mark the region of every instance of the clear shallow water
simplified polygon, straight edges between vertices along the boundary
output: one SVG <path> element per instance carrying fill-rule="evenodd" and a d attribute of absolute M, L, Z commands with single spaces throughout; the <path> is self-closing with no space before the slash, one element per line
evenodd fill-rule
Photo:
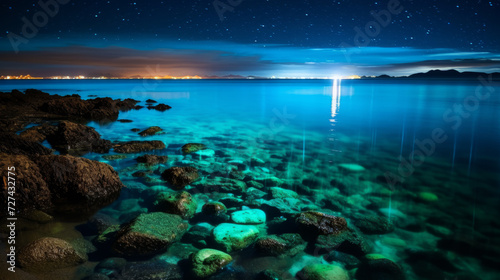
<path fill-rule="evenodd" d="M 169 161 L 162 168 L 183 164 L 203 166 L 208 173 L 214 165 L 227 162 L 227 158 L 202 159 L 179 154 L 179 147 L 188 142 L 202 142 L 210 148 L 246 162 L 255 156 L 268 162 L 265 170 L 249 166 L 250 171 L 300 182 L 305 178 L 315 178 L 319 183 L 319 190 L 306 199 L 326 209 L 327 201 L 346 200 L 342 210 L 346 215 L 374 213 L 387 216 L 390 220 L 401 219 L 419 225 L 423 229 L 399 228 L 393 233 L 366 237 L 373 243 L 374 251 L 401 262 L 410 278 L 426 279 L 405 262 L 405 248 L 419 248 L 429 251 L 438 249 L 446 253 L 460 269 L 482 275 L 481 279 L 497 279 L 494 266 L 476 255 L 484 254 L 474 246 L 500 246 L 500 225 L 498 221 L 500 196 L 500 87 L 476 89 L 482 84 L 478 81 L 435 81 L 371 80 L 317 81 L 242 80 L 234 81 L 171 81 L 104 80 L 100 81 L 1 81 L 0 90 L 35 88 L 54 94 L 78 94 L 85 98 L 91 95 L 116 98 L 132 98 L 143 101 L 150 98 L 174 107 L 164 113 L 146 109 L 121 112 L 119 119 L 132 119 L 132 123 L 89 123 L 105 138 L 113 141 L 162 140 L 168 148 L 155 154 L 169 155 Z M 127 186 L 119 200 L 101 211 L 123 222 L 127 218 L 124 200 L 136 213 L 146 211 L 137 195 L 146 192 L 168 190 L 157 176 L 153 175 L 148 183 L 130 176 L 139 169 L 135 164 L 135 154 L 121 161 L 107 161 L 97 154 L 88 154 L 89 158 L 109 163 L 119 172 L 122 180 Z M 355 162 L 367 169 L 360 175 L 344 175 L 339 173 L 338 164 Z M 133 128 L 145 129 L 150 126 L 161 126 L 166 134 L 143 138 L 129 130 Z M 424 202 L 414 198 L 421 192 L 430 192 L 438 196 L 438 201 Z M 248 269 L 259 266 L 259 260 L 237 259 L 236 263 Z M 347 188 L 342 195 L 335 190 L 331 180 L 343 181 Z M 283 165 L 276 164 L 273 156 L 288 158 Z M 386 178 L 402 180 L 404 184 L 390 185 Z M 443 245 L 441 239 L 452 239 L 455 243 Z M 472 250 L 460 250 L 465 244 L 472 244 Z M 433 133 L 438 133 L 441 141 L 432 140 Z M 294 259 L 295 263 L 305 262 L 308 258 Z"/>

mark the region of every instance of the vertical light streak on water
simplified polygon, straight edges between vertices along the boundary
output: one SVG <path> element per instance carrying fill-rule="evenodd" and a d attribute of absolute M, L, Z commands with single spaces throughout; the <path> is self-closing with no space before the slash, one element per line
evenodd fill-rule
<path fill-rule="evenodd" d="M 472 156 L 474 147 L 475 135 L 475 123 L 474 121 L 472 125 L 471 138 L 469 154 L 468 171 L 468 176 L 470 176 L 472 160 Z"/>
<path fill-rule="evenodd" d="M 416 128 L 415 126 L 413 132 L 412 145 L 411 162 L 411 163 L 413 167 L 414 158 L 415 146 L 416 132 Z"/>
<path fill-rule="evenodd" d="M 401 139 L 400 156 L 401 157 L 402 155 L 404 144 L 405 131 L 406 125 L 406 114 L 403 121 L 402 134 Z"/>
<path fill-rule="evenodd" d="M 392 191 L 390 191 L 389 202 L 388 220 L 390 221 L 391 220 L 392 206 Z"/>

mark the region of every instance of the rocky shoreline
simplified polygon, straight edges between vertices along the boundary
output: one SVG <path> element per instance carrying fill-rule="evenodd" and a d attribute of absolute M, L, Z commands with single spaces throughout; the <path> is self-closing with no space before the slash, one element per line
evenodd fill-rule
<path fill-rule="evenodd" d="M 102 98 L 84 100 L 76 95 L 62 97 L 34 90 L 0 93 L 0 168 L 5 171 L 9 165 L 18 169 L 16 197 L 20 219 L 36 224 L 22 229 L 27 232 L 36 231 L 39 225 L 67 219 L 77 220 L 76 229 L 82 237 L 71 240 L 56 238 L 49 234 L 26 243 L 19 252 L 18 265 L 31 276 L 49 275 L 60 270 L 86 268 L 76 279 L 94 280 L 99 279 L 290 279 L 327 280 L 414 279 L 430 271 L 435 279 L 479 279 L 453 262 L 453 258 L 438 250 L 425 250 L 409 247 L 403 239 L 388 236 L 398 230 L 410 236 L 421 234 L 430 227 L 414 218 L 394 212 L 395 218 L 388 221 L 383 199 L 391 195 L 388 187 L 379 190 L 376 196 L 364 199 L 359 195 L 348 196 L 354 191 L 350 185 L 371 184 L 363 175 L 367 168 L 356 164 L 338 164 L 337 173 L 346 176 L 343 180 L 332 179 L 328 186 L 336 191 L 321 198 L 320 182 L 316 175 L 299 180 L 280 176 L 289 155 L 272 155 L 265 159 L 254 156 L 235 158 L 207 143 L 184 143 L 170 153 L 171 148 L 161 141 L 147 139 L 165 133 L 165 129 L 157 126 L 130 131 L 141 136 L 141 141 L 112 142 L 105 139 L 93 128 L 84 124 L 90 121 L 110 122 L 119 121 L 119 113 L 128 110 L 157 110 L 164 113 L 172 107 L 164 104 L 143 108 L 138 100 Z M 438 247 L 455 251 L 454 242 L 465 242 L 452 236 L 446 227 L 432 227 L 436 236 L 424 235 L 430 240 L 439 239 Z M 109 161 L 134 160 L 134 165 L 117 172 L 111 165 L 82 157 L 89 153 L 100 154 L 102 159 Z M 481 261 L 495 263 L 498 257 L 493 248 L 474 243 L 474 249 L 482 251 Z M 435 194 L 427 192 L 410 198 L 424 206 L 436 204 L 439 198 Z M 395 247 L 402 258 L 397 260 L 379 251 L 381 241 Z M 96 212 L 110 204 L 114 207 L 108 211 Z M 128 173 L 134 180 L 120 178 Z M 352 207 L 364 203 L 365 209 Z M 45 147 L 43 142 L 50 144 L 52 150 Z M 146 100 L 147 104 L 158 103 L 153 100 Z M 244 261 L 253 264 L 244 267 Z M 2 203 L 7 199 L 3 192 Z"/>

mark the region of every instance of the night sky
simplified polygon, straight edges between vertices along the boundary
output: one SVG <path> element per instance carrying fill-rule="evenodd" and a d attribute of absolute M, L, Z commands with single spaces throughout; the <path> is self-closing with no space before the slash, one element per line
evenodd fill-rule
<path fill-rule="evenodd" d="M 379 1 L 315 1 L 311 0 L 291 1 L 266 0 L 116 1 L 41 0 L 41 3 L 52 3 L 45 8 L 36 1 L 4 0 L 1 5 L 0 75 L 13 75 L 30 74 L 34 76 L 67 75 L 106 76 L 163 75 L 245 75 L 302 77 L 344 75 L 403 75 L 435 69 L 456 69 L 462 71 L 500 72 L 500 1 L 450 1 L 446 0 L 408 1 L 385 0 Z"/>

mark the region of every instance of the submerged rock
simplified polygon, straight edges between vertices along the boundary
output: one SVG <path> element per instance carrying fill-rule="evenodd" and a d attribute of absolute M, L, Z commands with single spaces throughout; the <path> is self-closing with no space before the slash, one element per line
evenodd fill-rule
<path fill-rule="evenodd" d="M 263 211 L 259 209 L 250 209 L 248 210 L 244 210 L 238 211 L 231 213 L 231 218 L 234 223 L 241 224 L 258 224 L 265 223 L 266 221 L 266 213 Z"/>
<path fill-rule="evenodd" d="M 364 238 L 362 234 L 356 228 L 350 228 L 344 231 L 337 234 L 321 235 L 317 236 L 315 240 L 314 248 L 310 248 L 315 251 L 313 252 L 318 254 L 322 254 L 330 252 L 333 250 L 349 254 L 360 258 L 364 256 L 369 253 L 371 248 Z"/>
<path fill-rule="evenodd" d="M 355 173 L 360 172 L 362 172 L 366 169 L 362 166 L 357 164 L 349 163 L 342 163 L 344 164 L 339 164 L 338 167 L 339 169 L 347 172 L 351 172 Z"/>
<path fill-rule="evenodd" d="M 207 148 L 204 144 L 196 143 L 189 143 L 184 145 L 183 145 L 181 149 L 183 153 L 187 154 L 207 149 Z"/>
<path fill-rule="evenodd" d="M 363 233 L 368 234 L 385 234 L 394 231 L 394 224 L 386 217 L 375 215 L 370 216 L 359 216 L 354 219 L 354 225 L 360 229 Z"/>
<path fill-rule="evenodd" d="M 18 262 L 21 267 L 29 271 L 45 272 L 66 267 L 75 266 L 86 261 L 87 256 L 75 250 L 72 245 L 62 239 L 46 237 L 47 238 L 42 238 L 30 243 L 19 251 Z"/>
<path fill-rule="evenodd" d="M 166 148 L 165 144 L 161 141 L 129 141 L 131 142 L 126 142 L 120 143 L 114 146 L 114 148 L 115 152 L 120 153 L 136 153 L 154 150 L 160 150 Z"/>
<path fill-rule="evenodd" d="M 157 101 L 150 99 L 148 99 L 144 102 L 149 103 L 159 103 Z"/>
<path fill-rule="evenodd" d="M 299 215 L 296 220 L 300 230 L 306 235 L 317 235 L 338 234 L 342 232 L 347 230 L 347 223 L 344 218 L 330 215 L 319 212 L 313 211 L 307 211 L 309 212 L 304 212 Z"/>
<path fill-rule="evenodd" d="M 333 250 L 331 252 L 327 254 L 324 258 L 329 262 L 334 262 L 341 263 L 347 269 L 353 269 L 359 266 L 360 264 L 360 260 L 356 257 L 352 255 L 337 251 Z"/>
<path fill-rule="evenodd" d="M 286 234 L 276 235 L 271 235 L 258 239 L 254 245 L 255 249 L 260 255 L 269 256 L 279 256 L 285 254 L 290 256 L 294 256 L 305 248 L 305 242 L 298 233 L 287 233 Z"/>
<path fill-rule="evenodd" d="M 434 202 L 438 201 L 438 196 L 433 193 L 427 192 L 420 192 L 419 194 L 418 192 L 417 198 L 419 201 L 426 202 Z"/>
<path fill-rule="evenodd" d="M 149 127 L 149 128 L 138 133 L 139 135 L 144 137 L 145 136 L 150 136 L 158 134 L 158 133 L 163 131 L 164 130 L 157 126 L 151 126 L 153 127 Z"/>
<path fill-rule="evenodd" d="M 136 158 L 136 161 L 139 163 L 143 163 L 151 165 L 157 164 L 164 163 L 167 161 L 168 157 L 166 156 L 161 156 L 146 154 L 147 155 L 140 156 Z"/>
<path fill-rule="evenodd" d="M 154 204 L 157 210 L 167 213 L 179 215 L 184 219 L 188 219 L 192 217 L 195 213 L 197 208 L 197 203 L 195 199 L 186 191 L 174 193 L 162 193 L 157 196 Z"/>
<path fill-rule="evenodd" d="M 272 187 L 271 186 L 270 191 L 271 198 L 275 199 L 292 198 L 299 198 L 299 196 L 295 191 L 278 187 Z"/>
<path fill-rule="evenodd" d="M 348 280 L 350 279 L 349 275 L 345 269 L 340 266 L 336 265 L 318 264 L 309 265 L 305 266 L 302 270 L 297 273 L 296 278 L 302 280 Z"/>
<path fill-rule="evenodd" d="M 197 180 L 199 177 L 198 170 L 193 167 L 173 167 L 164 171 L 161 175 L 163 179 L 171 184 L 175 189 L 180 190 Z"/>
<path fill-rule="evenodd" d="M 214 192 L 228 193 L 239 194 L 243 193 L 246 189 L 246 183 L 242 181 L 234 179 L 219 177 L 214 178 L 216 179 L 206 179 L 198 181 L 191 186 L 196 187 L 200 192 Z"/>
<path fill-rule="evenodd" d="M 117 234 L 111 248 L 117 253 L 125 257 L 136 258 L 148 257 L 164 251 L 174 242 L 180 239 L 187 229 L 189 224 L 186 224 L 179 215 L 169 214 L 158 212 L 140 215 L 129 223 L 121 227 Z"/>
<path fill-rule="evenodd" d="M 206 278 L 216 273 L 232 261 L 232 257 L 224 252 L 212 249 L 203 249 L 192 255 L 191 259 L 192 265 L 192 271 L 193 275 L 197 278 Z"/>
<path fill-rule="evenodd" d="M 103 158 L 103 159 L 111 161 L 124 159 L 128 157 L 125 155 L 105 155 L 101 157 Z"/>
<path fill-rule="evenodd" d="M 402 280 L 406 279 L 405 275 L 400 266 L 394 262 L 388 259 L 383 258 L 379 259 L 374 259 L 363 262 L 356 272 L 356 279 L 363 280 Z"/>
<path fill-rule="evenodd" d="M 259 230 L 255 226 L 249 225 L 243 225 L 226 223 L 222 223 L 217 226 L 213 229 L 212 234 L 214 240 L 218 247 L 226 252 L 231 252 L 237 250 L 243 249 L 247 247 L 253 243 L 259 234 Z"/>
<path fill-rule="evenodd" d="M 214 228 L 213 226 L 207 223 L 200 223 L 191 227 L 187 233 L 183 235 L 182 242 L 186 243 L 190 243 L 194 246 L 198 248 L 206 248 L 207 246 L 207 242 L 210 238 L 212 229 Z"/>
<path fill-rule="evenodd" d="M 206 215 L 213 216 L 217 216 L 223 214 L 224 214 L 227 212 L 227 208 L 226 207 L 223 203 L 219 202 L 209 202 L 205 204 L 204 204 L 202 208 L 202 213 Z"/>

